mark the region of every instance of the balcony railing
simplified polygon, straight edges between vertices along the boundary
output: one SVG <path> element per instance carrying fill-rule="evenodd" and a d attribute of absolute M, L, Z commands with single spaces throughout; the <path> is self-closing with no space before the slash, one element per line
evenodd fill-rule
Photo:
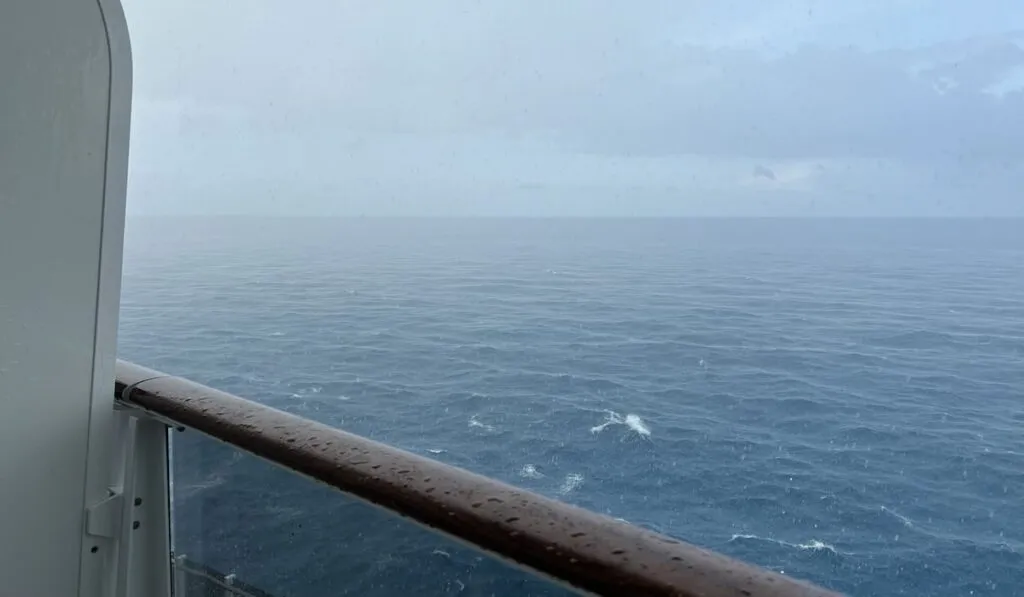
<path fill-rule="evenodd" d="M 602 595 L 668 597 L 712 597 L 823 596 L 835 593 L 668 537 L 411 453 L 182 379 L 124 362 L 118 362 L 116 395 L 120 405 L 173 426 L 188 428 L 353 497 L 393 513 L 577 591 Z M 205 576 L 225 594 L 233 594 L 232 577 L 187 561 L 176 573 L 180 576 Z"/>
<path fill-rule="evenodd" d="M 174 586 L 174 597 L 205 597 L 211 595 L 218 597 L 274 597 L 257 588 L 251 587 L 244 583 L 237 580 L 233 574 L 226 574 L 197 562 L 192 562 L 185 555 L 173 557 L 173 567 L 175 575 Z"/>

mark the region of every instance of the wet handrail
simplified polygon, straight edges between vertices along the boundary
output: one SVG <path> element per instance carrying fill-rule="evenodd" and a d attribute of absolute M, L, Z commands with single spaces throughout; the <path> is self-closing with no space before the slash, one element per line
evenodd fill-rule
<path fill-rule="evenodd" d="M 424 457 L 189 381 L 119 360 L 117 365 L 116 398 L 125 406 L 141 409 L 168 422 L 200 431 L 216 439 L 574 587 L 597 595 L 643 597 L 824 597 L 838 594 L 641 528 Z"/>

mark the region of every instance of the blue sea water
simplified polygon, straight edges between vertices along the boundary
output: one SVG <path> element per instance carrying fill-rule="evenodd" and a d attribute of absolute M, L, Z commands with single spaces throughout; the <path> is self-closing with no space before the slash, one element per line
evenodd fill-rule
<path fill-rule="evenodd" d="M 440 220 L 185 218 L 131 220 L 127 229 L 120 356 L 387 442 L 855 595 L 1024 595 L 1024 221 L 963 220 Z M 277 595 L 389 594 L 546 595 L 544 586 L 521 581 L 522 574 L 437 546 L 435 537 L 316 487 L 187 432 L 175 435 L 175 500 L 178 548 Z"/>

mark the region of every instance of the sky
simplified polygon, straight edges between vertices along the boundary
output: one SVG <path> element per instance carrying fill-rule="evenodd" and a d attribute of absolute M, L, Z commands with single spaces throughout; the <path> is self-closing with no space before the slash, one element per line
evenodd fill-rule
<path fill-rule="evenodd" d="M 720 0 L 570 0 L 436 1 L 262 0 L 124 0 L 135 64 L 128 210 L 133 215 L 222 214 L 330 216 L 1024 216 L 1024 13 L 1017 0 Z"/>

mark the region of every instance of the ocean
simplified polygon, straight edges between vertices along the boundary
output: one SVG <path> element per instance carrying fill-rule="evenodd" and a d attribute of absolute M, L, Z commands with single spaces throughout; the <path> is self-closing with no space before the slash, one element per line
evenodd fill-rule
<path fill-rule="evenodd" d="M 1024 220 L 271 219 L 267 218 L 131 218 L 127 228 L 119 356 L 389 443 L 856 596 L 1024 596 Z M 365 595 L 562 595 L 564 590 L 473 551 L 188 431 L 173 434 L 175 551 L 276 596 Z"/>

